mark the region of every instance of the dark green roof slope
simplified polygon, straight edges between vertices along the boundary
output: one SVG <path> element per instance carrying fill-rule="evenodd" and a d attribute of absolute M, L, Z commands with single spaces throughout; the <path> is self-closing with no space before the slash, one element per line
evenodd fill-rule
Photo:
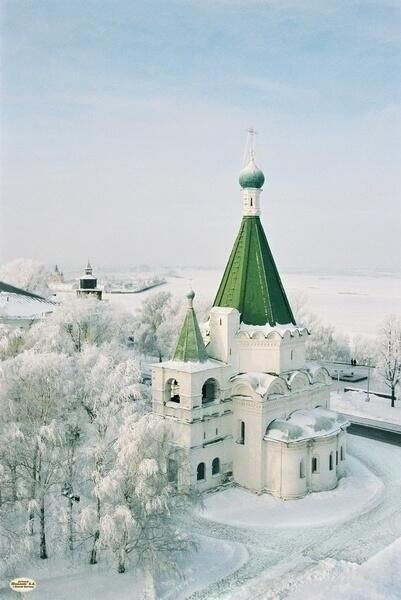
<path fill-rule="evenodd" d="M 250 325 L 264 325 L 268 323 L 272 326 L 279 324 L 296 323 L 282 284 L 259 217 L 255 216 L 245 216 L 243 220 L 220 285 L 214 304 L 214 306 L 237 308 L 241 315 L 241 321 Z"/>
<path fill-rule="evenodd" d="M 46 301 L 46 299 L 41 296 L 38 295 L 33 293 L 0 281 L 0 292 L 13 293 L 19 295 L 28 296 L 26 297 L 34 298 L 39 300 Z"/>
<path fill-rule="evenodd" d="M 173 361 L 194 362 L 205 362 L 208 358 L 206 350 L 199 327 L 195 312 L 191 304 L 187 311 L 178 339 L 175 351 L 173 357 Z"/>

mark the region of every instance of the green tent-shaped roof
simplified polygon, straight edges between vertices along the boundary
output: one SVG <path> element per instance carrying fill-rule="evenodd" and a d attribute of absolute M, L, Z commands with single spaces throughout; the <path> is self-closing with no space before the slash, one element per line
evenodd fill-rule
<path fill-rule="evenodd" d="M 259 217 L 255 216 L 245 216 L 242 220 L 241 226 L 221 282 L 214 304 L 214 306 L 237 308 L 241 315 L 241 321 L 250 325 L 269 325 L 296 323 L 282 284 Z"/>
<path fill-rule="evenodd" d="M 192 303 L 195 295 L 193 291 L 190 291 L 187 296 L 189 306 L 179 335 L 175 351 L 173 357 L 173 361 L 192 362 L 205 362 L 208 358 L 208 356 L 199 327 L 196 315 Z"/>

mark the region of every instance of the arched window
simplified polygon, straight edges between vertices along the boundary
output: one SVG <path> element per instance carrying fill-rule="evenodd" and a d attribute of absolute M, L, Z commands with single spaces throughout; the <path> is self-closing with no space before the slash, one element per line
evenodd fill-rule
<path fill-rule="evenodd" d="M 200 481 L 205 479 L 205 464 L 206 463 L 202 462 L 198 464 L 197 469 L 197 481 Z"/>
<path fill-rule="evenodd" d="M 167 380 L 166 389 L 167 401 L 169 401 L 173 402 L 180 403 L 179 384 L 176 379 L 171 379 Z"/>
<path fill-rule="evenodd" d="M 218 385 L 216 380 L 210 377 L 204 384 L 202 388 L 202 404 L 206 404 L 213 401 L 217 399 L 218 393 Z"/>
<path fill-rule="evenodd" d="M 301 479 L 305 478 L 305 463 L 304 459 L 301 459 L 300 464 L 300 477 Z"/>
<path fill-rule="evenodd" d="M 333 469 L 333 452 L 331 452 L 329 458 L 329 470 L 332 471 Z"/>
<path fill-rule="evenodd" d="M 319 464 L 318 462 L 318 458 L 317 456 L 313 456 L 312 459 L 312 473 L 317 473 L 318 471 Z"/>
<path fill-rule="evenodd" d="M 340 451 L 340 456 L 342 462 L 345 458 L 345 455 L 344 448 L 345 447 L 341 446 Z"/>
<path fill-rule="evenodd" d="M 212 475 L 216 475 L 220 473 L 220 459 L 218 458 L 214 458 L 212 462 Z"/>

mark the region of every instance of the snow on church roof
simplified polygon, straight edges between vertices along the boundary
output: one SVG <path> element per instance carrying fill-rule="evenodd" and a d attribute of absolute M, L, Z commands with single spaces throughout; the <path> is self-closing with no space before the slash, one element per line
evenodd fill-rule
<path fill-rule="evenodd" d="M 269 387 L 272 382 L 281 379 L 277 377 L 277 376 L 265 373 L 257 372 L 250 372 L 233 376 L 232 381 L 240 382 L 243 381 L 249 384 L 252 388 L 258 395 L 263 396 L 267 393 Z"/>
<path fill-rule="evenodd" d="M 272 440 L 286 442 L 292 442 L 333 435 L 350 424 L 346 418 L 340 414 L 330 410 L 319 407 L 309 410 L 298 410 L 293 412 L 288 419 L 276 419 L 270 423 L 266 430 L 264 440 Z"/>
<path fill-rule="evenodd" d="M 285 333 L 289 332 L 292 337 L 296 333 L 302 335 L 305 333 L 309 334 L 309 330 L 305 327 L 294 325 L 293 323 L 283 324 L 277 324 L 273 326 L 268 323 L 264 325 L 249 325 L 241 322 L 239 330 L 246 333 L 252 338 L 254 334 L 260 332 L 266 337 L 270 334 L 274 332 L 278 333 L 282 337 L 284 337 Z"/>

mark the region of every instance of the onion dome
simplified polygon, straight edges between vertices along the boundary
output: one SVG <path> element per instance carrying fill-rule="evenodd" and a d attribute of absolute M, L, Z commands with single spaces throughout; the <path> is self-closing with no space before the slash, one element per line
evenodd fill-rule
<path fill-rule="evenodd" d="M 249 162 L 244 169 L 241 170 L 239 177 L 239 183 L 242 188 L 255 188 L 259 189 L 263 186 L 265 179 L 264 175 L 261 169 L 257 166 L 253 157 L 252 157 Z"/>

